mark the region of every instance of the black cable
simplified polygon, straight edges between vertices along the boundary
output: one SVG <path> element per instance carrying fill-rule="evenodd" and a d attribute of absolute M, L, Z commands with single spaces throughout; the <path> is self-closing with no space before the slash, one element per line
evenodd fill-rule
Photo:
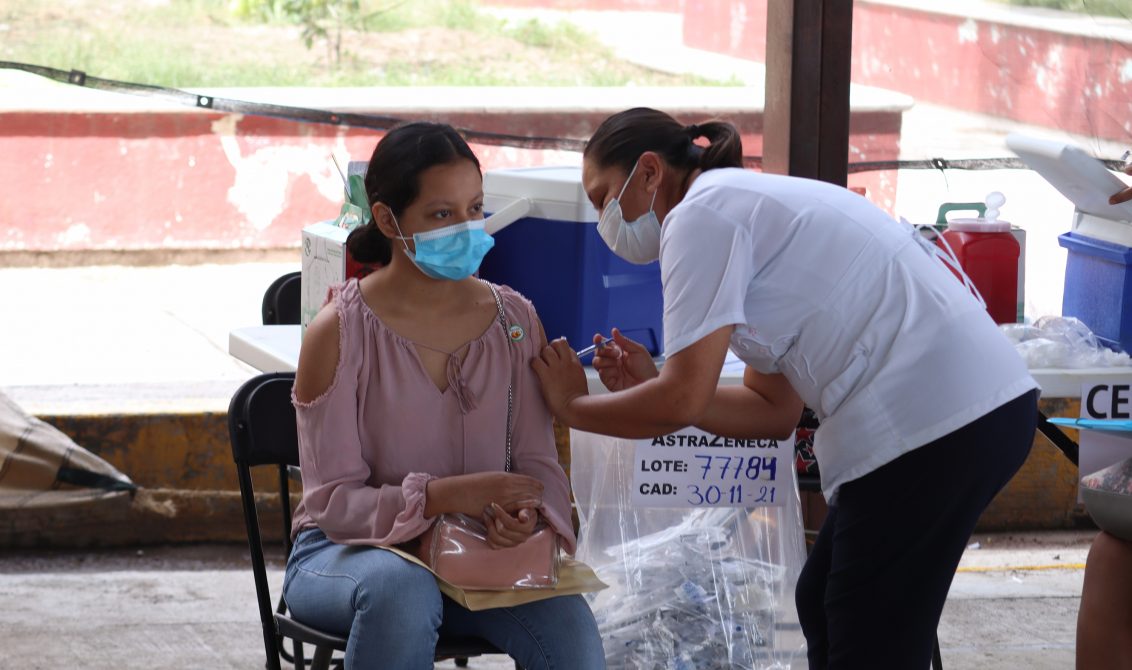
<path fill-rule="evenodd" d="M 160 99 L 182 105 L 203 108 L 221 112 L 270 117 L 296 121 L 363 128 L 386 131 L 405 120 L 396 117 L 325 110 L 244 101 L 189 92 L 177 89 L 93 77 L 83 72 L 73 70 L 69 72 L 49 67 L 0 60 L 0 69 L 20 70 L 63 83 L 105 91 Z M 584 140 L 578 139 L 496 133 L 463 128 L 459 130 L 467 140 L 475 143 L 533 149 L 553 149 L 579 151 L 584 147 Z"/>
<path fill-rule="evenodd" d="M 110 92 L 161 99 L 178 104 L 223 112 L 277 118 L 287 120 L 386 131 L 406 120 L 395 117 L 345 112 L 245 101 L 194 93 L 177 89 L 94 77 L 77 70 L 66 71 L 48 67 L 0 60 L 0 69 L 18 70 L 63 83 Z M 912 160 L 867 161 L 848 164 L 848 173 L 914 169 L 949 170 L 1030 169 L 1018 157 L 962 159 L 931 158 Z M 541 150 L 582 151 L 586 142 L 582 139 L 511 134 L 456 128 L 467 140 L 479 144 Z M 743 156 L 743 164 L 750 168 L 762 168 L 763 156 Z M 1100 160 L 1108 169 L 1121 171 L 1125 163 L 1118 160 Z"/>
<path fill-rule="evenodd" d="M 1073 440 L 1057 426 L 1050 422 L 1045 414 L 1039 411 L 1038 415 L 1037 430 L 1062 452 L 1065 457 L 1075 465 L 1078 465 L 1079 451 L 1079 444 Z"/>

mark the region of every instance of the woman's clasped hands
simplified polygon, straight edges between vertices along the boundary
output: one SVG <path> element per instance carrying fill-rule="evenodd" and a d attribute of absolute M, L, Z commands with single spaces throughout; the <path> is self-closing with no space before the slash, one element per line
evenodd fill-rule
<path fill-rule="evenodd" d="M 510 548 L 522 544 L 533 534 L 539 516 L 537 510 L 525 507 L 520 509 L 512 516 L 496 503 L 492 503 L 485 511 L 484 522 L 488 532 L 487 542 L 490 547 L 494 549 Z"/>
<path fill-rule="evenodd" d="M 526 541 L 533 533 L 539 518 L 538 508 L 542 505 L 543 483 L 530 476 L 509 472 L 492 471 L 461 475 L 434 480 L 429 482 L 426 496 L 433 498 L 439 510 L 463 514 L 480 519 L 486 528 L 488 545 L 495 549 L 514 547 Z"/>

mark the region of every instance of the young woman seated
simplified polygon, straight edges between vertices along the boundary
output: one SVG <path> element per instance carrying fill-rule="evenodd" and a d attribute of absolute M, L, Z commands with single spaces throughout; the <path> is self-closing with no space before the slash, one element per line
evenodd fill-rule
<path fill-rule="evenodd" d="M 461 136 L 446 124 L 410 123 L 391 130 L 375 147 L 365 179 L 373 222 L 352 234 L 347 246 L 358 261 L 386 263 L 381 270 L 334 287 L 329 302 L 306 329 L 292 398 L 297 409 L 303 489 L 292 532 L 295 543 L 286 568 L 284 596 L 296 620 L 348 637 L 345 668 L 432 669 L 438 635 L 472 636 L 488 640 L 527 668 L 605 668 L 604 654 L 593 614 L 582 596 L 560 596 L 516 607 L 469 611 L 442 595 L 429 571 L 379 547 L 411 545 L 443 513 L 461 513 L 484 519 L 492 548 L 512 547 L 527 540 L 541 520 L 555 530 L 566 553 L 575 550 L 567 479 L 557 460 L 550 416 L 529 363 L 547 341 L 532 305 L 515 291 L 472 277 L 493 241 L 483 230 L 482 177 L 478 160 Z M 509 401 L 512 406 L 512 452 L 508 469 L 506 446 Z M 497 297 L 505 314 L 506 331 L 498 316 Z"/>

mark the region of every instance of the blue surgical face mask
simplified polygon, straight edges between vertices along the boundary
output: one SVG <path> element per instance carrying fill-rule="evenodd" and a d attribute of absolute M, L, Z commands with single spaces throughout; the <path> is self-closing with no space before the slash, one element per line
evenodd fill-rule
<path fill-rule="evenodd" d="M 395 217 L 392 218 L 403 243 L 406 255 L 425 275 L 435 279 L 458 280 L 466 278 L 477 271 L 485 255 L 494 245 L 494 240 L 485 230 L 485 220 L 468 221 L 413 235 L 415 251 L 411 251 Z"/>

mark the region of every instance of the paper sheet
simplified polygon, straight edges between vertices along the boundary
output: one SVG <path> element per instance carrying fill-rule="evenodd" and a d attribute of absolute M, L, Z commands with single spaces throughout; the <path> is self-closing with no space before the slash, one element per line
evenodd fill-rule
<path fill-rule="evenodd" d="M 445 581 L 414 555 L 393 547 L 380 547 L 433 572 L 442 593 L 470 611 L 477 611 L 501 607 L 512 607 L 564 595 L 573 595 L 599 591 L 609 586 L 600 580 L 588 565 L 569 557 L 563 557 L 560 564 L 558 585 L 551 589 L 524 589 L 501 591 L 474 591 L 461 589 Z"/>

